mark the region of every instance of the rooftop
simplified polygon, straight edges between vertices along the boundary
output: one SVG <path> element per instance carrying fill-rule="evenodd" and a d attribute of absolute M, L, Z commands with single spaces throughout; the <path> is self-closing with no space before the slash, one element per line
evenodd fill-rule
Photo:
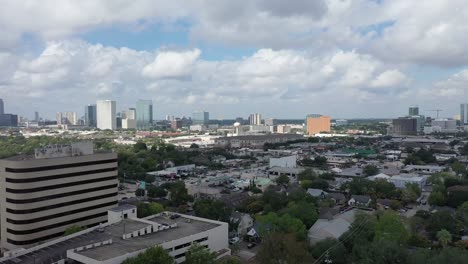
<path fill-rule="evenodd" d="M 150 246 L 161 244 L 165 242 L 174 240 L 193 235 L 218 227 L 220 224 L 210 220 L 206 221 L 197 220 L 190 217 L 190 221 L 183 215 L 176 219 L 170 219 L 170 217 L 161 215 L 151 217 L 141 221 L 136 219 L 126 219 L 111 225 L 103 226 L 104 231 L 100 232 L 96 229 L 65 240 L 57 243 L 52 243 L 48 246 L 38 250 L 13 258 L 6 260 L 0 261 L 0 263 L 11 264 L 21 264 L 49 263 L 63 259 L 66 255 L 68 250 L 112 239 L 112 244 L 104 245 L 90 249 L 80 251 L 79 254 L 101 261 L 106 260 L 129 253 L 141 250 Z M 123 234 L 131 233 L 149 226 L 151 221 L 160 224 L 171 225 L 177 223 L 177 227 L 123 240 L 122 238 Z"/>

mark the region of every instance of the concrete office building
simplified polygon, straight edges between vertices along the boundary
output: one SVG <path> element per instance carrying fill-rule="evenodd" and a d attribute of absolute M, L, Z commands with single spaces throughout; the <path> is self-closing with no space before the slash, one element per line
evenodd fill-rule
<path fill-rule="evenodd" d="M 4 108 L 4 103 L 2 99 L 0 99 L 0 127 L 16 127 L 18 124 L 18 116 L 13 114 L 6 114 Z"/>
<path fill-rule="evenodd" d="M 123 111 L 121 116 L 122 120 L 122 128 L 125 129 L 136 129 L 137 125 L 136 124 L 136 109 L 134 108 L 130 108 L 129 110 L 125 111 Z"/>
<path fill-rule="evenodd" d="M 66 120 L 66 124 L 71 125 L 77 125 L 77 116 L 76 112 L 66 112 L 64 113 Z"/>
<path fill-rule="evenodd" d="M 85 226 L 92 226 L 107 221 L 107 211 L 117 205 L 117 153 L 94 153 L 92 142 L 82 142 L 68 145 L 54 145 L 36 149 L 34 156 L 17 156 L 0 160 L 0 195 L 1 245 L 3 249 L 27 248 L 41 242 L 63 235 L 66 228 L 72 225 Z"/>
<path fill-rule="evenodd" d="M 468 104 L 461 104 L 460 107 L 460 123 L 462 127 L 468 125 Z"/>
<path fill-rule="evenodd" d="M 456 120 L 442 119 L 438 119 L 431 121 L 431 126 L 429 127 L 424 127 L 424 133 L 454 133 L 458 132 L 457 126 L 457 122 Z"/>
<path fill-rule="evenodd" d="M 175 130 L 177 130 L 181 128 L 182 128 L 182 121 L 180 119 L 176 119 L 176 120 L 171 121 L 171 128 Z"/>
<path fill-rule="evenodd" d="M 265 120 L 265 125 L 268 126 L 276 126 L 278 122 L 277 123 L 277 119 L 271 118 L 269 118 Z"/>
<path fill-rule="evenodd" d="M 192 115 L 192 124 L 195 125 L 202 125 L 207 126 L 209 123 L 209 112 L 203 111 L 194 111 Z"/>
<path fill-rule="evenodd" d="M 39 112 L 35 111 L 37 112 L 34 112 L 34 120 L 35 122 L 39 122 L 40 120 Z"/>
<path fill-rule="evenodd" d="M 94 104 L 90 104 L 90 105 L 85 106 L 85 117 L 84 115 L 85 126 L 92 127 L 96 127 L 97 125 L 97 113 L 96 108 L 98 107 Z"/>
<path fill-rule="evenodd" d="M 262 123 L 262 118 L 261 114 L 255 113 L 256 114 L 251 114 L 249 117 L 249 124 L 252 125 L 261 125 Z"/>
<path fill-rule="evenodd" d="M 57 126 L 58 125 L 62 125 L 63 119 L 63 114 L 61 112 L 57 112 L 56 115 Z"/>
<path fill-rule="evenodd" d="M 125 204 L 108 211 L 107 223 L 69 236 L 51 241 L 47 245 L 43 245 L 16 253 L 12 252 L 0 259 L 0 263 L 19 263 L 26 264 L 49 263 L 65 263 L 102 264 L 119 264 L 129 258 L 134 257 L 152 247 L 161 246 L 174 258 L 176 263 L 183 263 L 186 259 L 185 254 L 194 243 L 198 243 L 216 254 L 217 259 L 231 254 L 228 241 L 228 223 L 211 220 L 187 215 L 165 212 L 142 219 L 137 218 L 137 208 L 132 205 Z"/>
<path fill-rule="evenodd" d="M 348 125 L 348 120 L 340 119 L 338 120 L 336 120 L 335 123 L 336 126 L 344 126 Z"/>
<path fill-rule="evenodd" d="M 391 133 L 394 135 L 400 136 L 413 135 L 417 135 L 419 128 L 418 130 L 418 125 L 417 118 L 406 118 L 402 117 L 404 118 L 393 119 L 392 122 L 392 129 Z"/>
<path fill-rule="evenodd" d="M 419 107 L 417 106 L 410 106 L 409 108 L 408 115 L 411 116 L 418 116 L 419 114 Z"/>
<path fill-rule="evenodd" d="M 116 103 L 115 101 L 107 100 L 101 100 L 97 102 L 96 108 L 97 112 L 97 128 L 101 129 L 102 130 L 108 129 L 113 130 L 117 128 L 116 111 Z"/>
<path fill-rule="evenodd" d="M 316 114 L 310 114 L 312 115 L 307 115 L 306 120 L 306 125 L 307 133 L 308 135 L 312 135 L 317 134 L 323 132 L 330 132 L 331 130 L 331 120 L 330 116 L 324 116 Z"/>
<path fill-rule="evenodd" d="M 152 100 L 138 100 L 136 104 L 136 110 L 137 128 L 139 129 L 146 130 L 153 126 L 153 107 Z"/>

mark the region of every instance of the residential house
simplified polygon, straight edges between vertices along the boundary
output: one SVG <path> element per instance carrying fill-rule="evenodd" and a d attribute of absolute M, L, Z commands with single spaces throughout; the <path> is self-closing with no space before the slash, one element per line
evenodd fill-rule
<path fill-rule="evenodd" d="M 346 198 L 344 194 L 342 193 L 328 193 L 327 197 L 334 201 L 336 205 L 341 205 L 345 204 L 346 200 Z"/>
<path fill-rule="evenodd" d="M 245 236 L 252 227 L 254 222 L 254 220 L 249 214 L 236 211 L 231 214 L 231 216 L 230 221 L 238 225 L 237 230 L 237 234 L 241 236 Z"/>
<path fill-rule="evenodd" d="M 348 204 L 349 206 L 364 207 L 368 208 L 369 207 L 372 200 L 370 196 L 366 195 L 352 195 L 350 201 L 349 199 Z"/>
<path fill-rule="evenodd" d="M 307 190 L 307 194 L 311 195 L 312 197 L 316 197 L 321 199 L 325 199 L 327 197 L 328 193 L 320 189 L 318 189 L 308 188 Z"/>

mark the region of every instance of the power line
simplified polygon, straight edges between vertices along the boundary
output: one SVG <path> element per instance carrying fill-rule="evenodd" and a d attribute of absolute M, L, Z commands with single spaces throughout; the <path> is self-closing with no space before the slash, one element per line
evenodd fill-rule
<path fill-rule="evenodd" d="M 358 233 L 363 230 L 364 230 L 364 225 L 366 225 L 368 221 L 368 219 L 364 219 L 364 221 L 358 225 L 355 230 L 351 231 L 348 235 L 347 233 L 347 237 L 343 238 L 342 240 L 338 240 L 335 244 L 330 247 L 321 255 L 319 257 L 313 264 L 315 264 L 319 263 L 324 256 L 328 255 L 328 252 L 336 247 L 340 244 L 342 244 L 352 237 L 353 235 Z"/>

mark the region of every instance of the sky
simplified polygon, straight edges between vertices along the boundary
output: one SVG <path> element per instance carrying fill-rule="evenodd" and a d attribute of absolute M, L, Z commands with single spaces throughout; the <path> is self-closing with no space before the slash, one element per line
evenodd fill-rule
<path fill-rule="evenodd" d="M 433 0 L 419 1 L 397 0 L 195 0 L 50 0 L 34 1 L 0 0 L 0 98 L 4 99 L 6 111 L 31 118 L 37 110 L 42 117 L 53 119 L 58 111 L 77 111 L 79 116 L 84 115 L 84 106 L 100 99 L 116 99 L 118 112 L 133 107 L 137 99 L 152 99 L 156 118 L 162 119 L 167 115 L 188 116 L 195 110 L 209 110 L 211 119 L 245 117 L 252 113 L 260 113 L 266 118 L 302 118 L 311 113 L 329 115 L 333 118 L 389 118 L 406 115 L 410 105 L 418 105 L 422 114 L 435 116 L 434 109 L 441 109 L 440 117 L 452 117 L 459 112 L 459 103 L 468 103 L 468 11 L 465 0 Z"/>

